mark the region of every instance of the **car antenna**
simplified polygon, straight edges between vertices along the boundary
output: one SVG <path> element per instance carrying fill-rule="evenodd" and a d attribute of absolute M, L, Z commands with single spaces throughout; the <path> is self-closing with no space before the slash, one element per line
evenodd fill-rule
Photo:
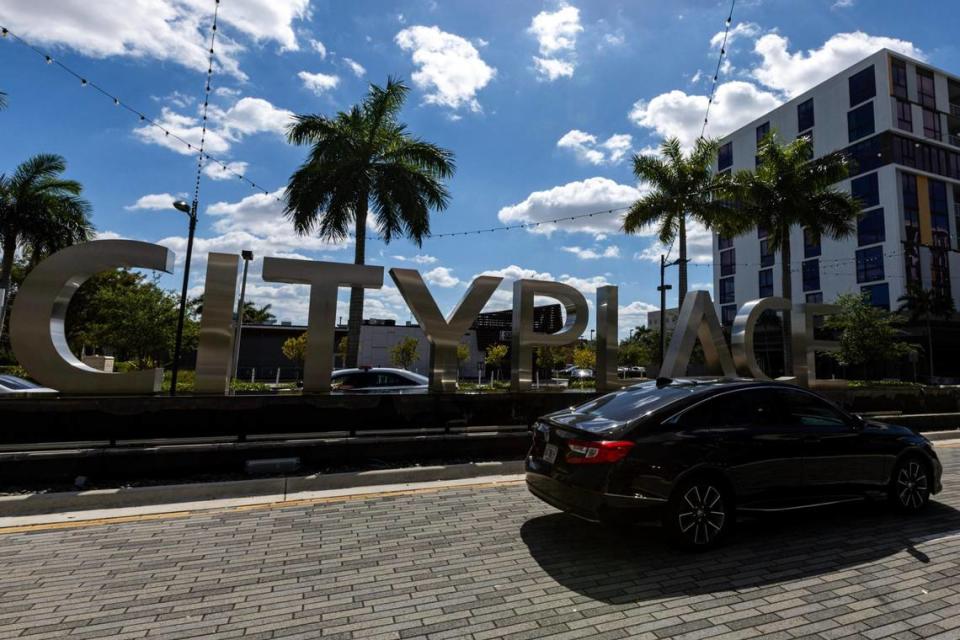
<path fill-rule="evenodd" d="M 672 384 L 673 380 L 672 378 L 660 376 L 656 380 L 656 384 L 657 388 L 662 388 L 671 384 Z"/>

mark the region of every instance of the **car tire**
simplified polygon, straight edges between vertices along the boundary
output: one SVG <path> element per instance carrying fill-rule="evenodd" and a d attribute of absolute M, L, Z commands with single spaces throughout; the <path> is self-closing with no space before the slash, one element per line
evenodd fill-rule
<path fill-rule="evenodd" d="M 922 511 L 928 505 L 932 483 L 932 475 L 929 465 L 917 455 L 910 455 L 900 460 L 895 466 L 891 475 L 890 484 L 888 492 L 889 501 L 896 510 L 906 513 L 914 513 Z"/>
<path fill-rule="evenodd" d="M 685 549 L 698 551 L 712 548 L 721 543 L 733 527 L 735 516 L 732 495 L 725 485 L 713 476 L 698 476 L 682 481 L 675 489 L 665 511 L 662 524 L 671 542 Z"/>

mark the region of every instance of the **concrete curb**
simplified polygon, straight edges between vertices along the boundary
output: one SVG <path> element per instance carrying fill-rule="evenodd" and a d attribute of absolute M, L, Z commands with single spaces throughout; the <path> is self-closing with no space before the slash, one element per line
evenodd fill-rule
<path fill-rule="evenodd" d="M 960 430 L 955 430 L 924 432 L 920 434 L 932 441 L 939 441 L 960 439 Z"/>
<path fill-rule="evenodd" d="M 140 487 L 8 496 L 0 497 L 0 517 L 12 517 L 93 510 L 142 507 L 154 505 L 189 503 L 215 500 L 270 497 L 283 501 L 295 494 L 360 487 L 416 483 L 518 474 L 523 472 L 523 461 L 469 463 L 445 466 L 418 467 L 292 477 L 280 477 L 235 481 Z"/>

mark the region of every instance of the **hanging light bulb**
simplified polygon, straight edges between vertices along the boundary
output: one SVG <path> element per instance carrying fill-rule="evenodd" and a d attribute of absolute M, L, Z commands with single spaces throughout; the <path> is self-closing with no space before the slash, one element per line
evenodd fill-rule
<path fill-rule="evenodd" d="M 81 79 L 81 86 L 83 86 L 83 87 L 87 86 L 88 82 L 86 79 L 82 78 Z"/>

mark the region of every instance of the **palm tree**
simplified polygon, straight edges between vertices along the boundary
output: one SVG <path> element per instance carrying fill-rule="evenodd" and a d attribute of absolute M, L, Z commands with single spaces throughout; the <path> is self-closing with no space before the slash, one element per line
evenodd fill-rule
<path fill-rule="evenodd" d="M 253 301 L 245 301 L 243 307 L 243 320 L 244 324 L 270 324 L 277 318 L 270 310 L 273 304 L 267 304 L 258 308 Z"/>
<path fill-rule="evenodd" d="M 364 264 L 368 214 L 372 206 L 373 221 L 380 237 L 386 242 L 398 236 L 405 236 L 419 245 L 430 232 L 429 210 L 442 211 L 448 206 L 449 194 L 442 180 L 452 177 L 455 167 L 452 152 L 413 136 L 397 118 L 409 90 L 403 82 L 389 78 L 385 87 L 371 85 L 368 94 L 361 103 L 333 117 L 318 115 L 298 115 L 288 131 L 288 140 L 295 145 L 312 145 L 307 159 L 290 177 L 285 193 L 286 213 L 301 236 L 316 232 L 326 240 L 341 241 L 352 229 L 355 239 L 355 264 Z M 347 367 L 356 367 L 363 308 L 364 290 L 358 287 L 351 289 L 349 309 Z"/>
<path fill-rule="evenodd" d="M 38 154 L 21 163 L 11 176 L 0 175 L 0 247 L 2 254 L 0 265 L 0 289 L 9 293 L 15 255 L 19 249 L 23 251 L 29 266 L 34 266 L 47 255 L 73 244 L 86 241 L 92 237 L 93 227 L 90 221 L 90 204 L 81 197 L 82 187 L 79 182 L 61 177 L 66 168 L 65 160 L 61 156 L 50 154 Z M 2 328 L 7 305 L 5 300 L 0 306 L 0 332 Z"/>
<path fill-rule="evenodd" d="M 623 221 L 623 230 L 627 233 L 637 233 L 654 224 L 658 225 L 657 234 L 662 245 L 677 241 L 679 256 L 679 276 L 678 299 L 681 306 L 687 291 L 687 260 L 686 221 L 689 216 L 708 227 L 724 226 L 722 222 L 729 207 L 714 197 L 723 181 L 723 177 L 715 175 L 712 170 L 718 147 L 717 141 L 699 138 L 688 156 L 684 154 L 679 140 L 674 137 L 663 141 L 660 148 L 660 156 L 634 156 L 634 174 L 638 179 L 649 183 L 651 190 L 631 206 Z"/>
<path fill-rule="evenodd" d="M 927 336 L 927 349 L 929 365 L 930 377 L 934 375 L 931 319 L 935 317 L 950 318 L 955 311 L 954 303 L 951 296 L 933 289 L 924 289 L 921 284 L 916 282 L 908 285 L 905 293 L 898 298 L 899 306 L 896 312 L 906 314 L 910 322 L 915 323 L 924 322 Z"/>
<path fill-rule="evenodd" d="M 831 154 L 813 160 L 812 140 L 803 136 L 783 146 L 778 143 L 775 133 L 771 131 L 760 143 L 758 150 L 759 163 L 755 171 L 742 170 L 732 176 L 725 191 L 728 198 L 735 202 L 741 229 L 762 228 L 768 231 L 768 240 L 775 253 L 780 253 L 782 297 L 792 301 L 791 254 L 790 233 L 796 227 L 805 228 L 815 242 L 823 236 L 840 239 L 853 235 L 861 208 L 859 201 L 849 194 L 836 189 L 834 185 L 848 176 L 849 171 L 846 158 L 840 154 Z M 792 372 L 791 328 L 789 314 L 784 314 L 784 372 Z"/>

